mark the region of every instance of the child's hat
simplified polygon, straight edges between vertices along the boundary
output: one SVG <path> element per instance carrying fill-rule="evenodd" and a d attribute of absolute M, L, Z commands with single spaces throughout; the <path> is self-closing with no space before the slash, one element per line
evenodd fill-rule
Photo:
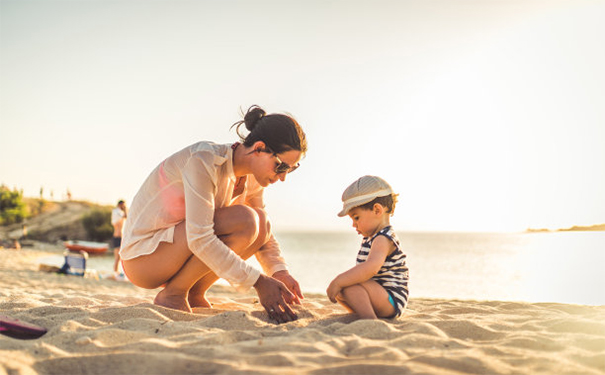
<path fill-rule="evenodd" d="M 343 217 L 347 215 L 350 210 L 354 208 L 370 202 L 376 198 L 386 196 L 394 193 L 390 185 L 384 180 L 379 177 L 366 175 L 353 182 L 344 192 L 342 196 L 343 208 L 338 214 L 339 217 Z"/>

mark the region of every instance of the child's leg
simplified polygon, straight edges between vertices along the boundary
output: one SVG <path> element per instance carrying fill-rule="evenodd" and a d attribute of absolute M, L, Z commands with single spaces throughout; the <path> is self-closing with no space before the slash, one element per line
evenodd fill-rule
<path fill-rule="evenodd" d="M 358 315 L 360 319 L 376 319 L 377 317 L 372 306 L 370 298 L 365 288 L 360 284 L 355 284 L 342 289 L 341 293 L 342 299 L 337 297 L 337 299 L 345 308 Z"/>
<path fill-rule="evenodd" d="M 167 287 L 158 293 L 154 302 L 160 305 L 185 311 L 191 311 L 187 298 L 188 292 L 196 282 L 211 272 L 205 263 L 191 253 L 188 247 L 185 222 L 181 222 L 175 228 L 173 243 L 162 242 L 152 254 L 124 261 L 123 265 L 131 281 L 136 285 L 146 288 L 156 288 L 165 283 Z M 258 222 L 258 216 L 254 210 L 243 206 L 233 206 L 215 210 L 215 232 L 223 242 L 239 255 L 245 255 L 245 250 L 256 241 L 259 233 Z"/>
<path fill-rule="evenodd" d="M 395 312 L 395 308 L 389 301 L 389 293 L 379 284 L 373 280 L 369 280 L 359 284 L 350 286 L 343 289 L 341 293 L 343 298 L 339 300 L 344 306 L 360 316 L 361 319 L 375 319 L 378 317 L 384 318 L 392 316 Z"/>
<path fill-rule="evenodd" d="M 389 295 L 387 291 L 377 282 L 373 280 L 369 280 L 361 284 L 367 292 L 371 302 L 373 308 L 376 315 L 381 318 L 385 318 L 393 316 L 396 312 L 394 307 L 389 300 Z"/>

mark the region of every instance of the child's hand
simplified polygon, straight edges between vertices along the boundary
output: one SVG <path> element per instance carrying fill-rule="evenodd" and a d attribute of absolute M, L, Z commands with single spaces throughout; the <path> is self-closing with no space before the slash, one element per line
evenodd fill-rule
<path fill-rule="evenodd" d="M 337 302 L 336 297 L 340 292 L 342 289 L 342 287 L 336 283 L 337 279 L 334 279 L 330 284 L 328 287 L 326 292 L 331 302 L 335 303 Z"/>

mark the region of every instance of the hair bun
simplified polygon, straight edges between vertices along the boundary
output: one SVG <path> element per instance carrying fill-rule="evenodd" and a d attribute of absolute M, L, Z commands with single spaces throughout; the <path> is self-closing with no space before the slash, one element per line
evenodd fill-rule
<path fill-rule="evenodd" d="M 260 106 L 256 105 L 252 105 L 248 110 L 244 117 L 244 120 L 246 128 L 250 131 L 252 131 L 256 125 L 258 121 L 266 115 L 266 112 Z"/>

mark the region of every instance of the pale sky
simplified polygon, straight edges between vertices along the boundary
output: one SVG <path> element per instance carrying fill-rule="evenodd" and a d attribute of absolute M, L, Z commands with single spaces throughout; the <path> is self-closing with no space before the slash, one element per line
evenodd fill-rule
<path fill-rule="evenodd" d="M 350 219 L 336 217 L 343 189 L 363 174 L 382 175 L 400 194 L 400 202 L 392 222 L 397 230 L 514 231 L 529 228 L 554 228 L 605 223 L 605 1 L 461 0 L 423 1 L 54 1 L 0 0 L 0 183 L 24 189 L 25 195 L 36 197 L 43 186 L 46 198 L 61 199 L 69 188 L 75 198 L 113 205 L 119 198 L 130 202 L 148 173 L 164 158 L 199 139 L 225 143 L 238 140 L 230 125 L 240 119 L 239 111 L 257 103 L 270 112 L 288 112 L 298 119 L 307 134 L 310 149 L 299 170 L 265 191 L 267 207 L 277 230 L 350 230 Z"/>

